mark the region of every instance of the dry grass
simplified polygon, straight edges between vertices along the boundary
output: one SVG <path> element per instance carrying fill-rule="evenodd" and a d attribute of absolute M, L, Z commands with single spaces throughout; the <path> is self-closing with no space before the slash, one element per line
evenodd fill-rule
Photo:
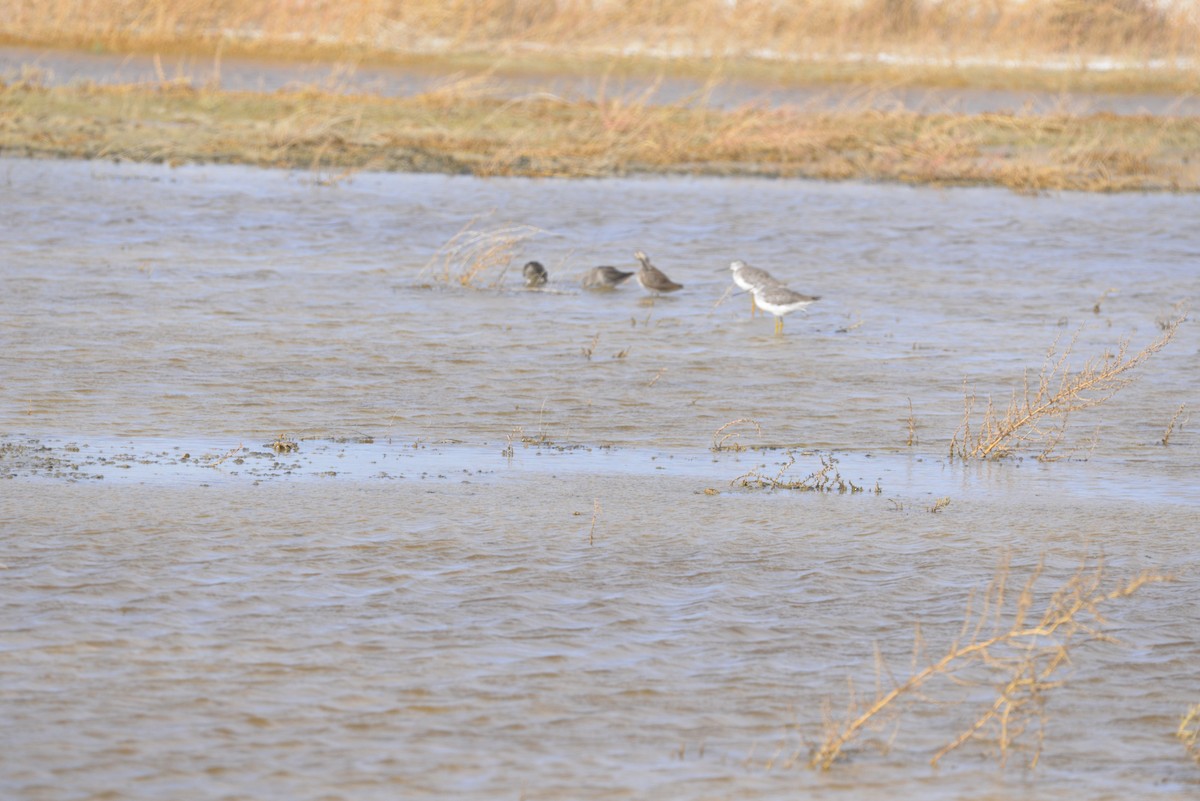
<path fill-rule="evenodd" d="M 792 0 L 784 4 L 767 0 L 663 0 L 650 4 L 627 0 L 598 2 L 526 0 L 478 0 L 446 3 L 435 0 L 366 0 L 354 3 L 209 0 L 0 0 L 0 40 L 124 51 L 215 51 L 307 59 L 400 59 L 433 52 L 474 54 L 481 63 L 536 55 L 548 70 L 561 71 L 588 59 L 606 61 L 630 54 L 664 64 L 703 60 L 729 66 L 747 62 L 762 64 L 776 78 L 806 63 L 805 79 L 844 75 L 846 64 L 859 70 L 888 69 L 887 57 L 954 62 L 1057 59 L 1076 65 L 1093 55 L 1117 56 L 1140 65 L 1150 58 L 1172 60 L 1195 58 L 1200 40 L 1200 21 L 1190 3 L 1156 3 L 1151 0 L 949 0 Z"/>
<path fill-rule="evenodd" d="M 1189 756 L 1200 765 L 1200 703 L 1191 707 L 1183 717 L 1175 734 L 1183 744 Z"/>
<path fill-rule="evenodd" d="M 1160 441 L 1163 446 L 1168 446 L 1172 436 L 1177 426 L 1181 428 L 1189 422 L 1190 418 L 1190 414 L 1185 414 L 1186 408 L 1186 402 L 1181 404 L 1172 417 L 1167 426 L 1163 436 Z"/>
<path fill-rule="evenodd" d="M 898 714 L 902 702 L 920 700 L 938 701 L 931 694 L 935 682 L 951 687 L 990 685 L 995 692 L 991 702 L 970 716 L 970 723 L 929 759 L 934 766 L 945 756 L 972 741 L 989 738 L 1003 764 L 1017 749 L 1026 751 L 1029 767 L 1036 767 L 1042 752 L 1047 703 L 1052 692 L 1061 685 L 1060 670 L 1078 656 L 1078 647 L 1087 642 L 1114 642 L 1104 631 L 1103 607 L 1127 598 L 1149 583 L 1170 580 L 1166 576 L 1147 572 L 1111 587 L 1102 563 L 1083 563 L 1064 583 L 1048 595 L 1037 588 L 1045 570 L 1040 564 L 1014 595 L 1010 567 L 1005 560 L 978 603 L 969 602 L 960 633 L 940 658 L 929 659 L 919 628 L 914 646 L 914 671 L 903 681 L 892 680 L 893 687 L 864 705 L 853 699 L 844 720 L 830 723 L 824 742 L 809 755 L 809 765 L 828 771 L 842 756 L 846 748 L 865 730 L 889 715 Z M 1032 735 L 1032 746 L 1025 742 Z"/>
<path fill-rule="evenodd" d="M 1102 404 L 1135 379 L 1134 371 L 1171 341 L 1184 318 L 1179 318 L 1167 324 L 1162 335 L 1137 353 L 1130 354 L 1128 341 L 1121 342 L 1116 352 L 1090 359 L 1077 370 L 1072 370 L 1069 361 L 1073 351 L 1074 339 L 1060 350 L 1057 343 L 1048 350 L 1041 370 L 1033 380 L 1027 371 L 1020 389 L 1014 390 L 1005 409 L 1001 412 L 989 398 L 981 417 L 975 413 L 975 393 L 964 386 L 964 417 L 950 444 L 950 456 L 962 459 L 1004 457 L 1024 448 L 1037 449 L 1039 459 L 1050 459 L 1063 440 L 1067 426 L 1073 414 Z"/>
<path fill-rule="evenodd" d="M 485 276 L 493 274 L 489 286 L 498 286 L 503 279 L 514 258 L 528 240 L 543 232 L 539 229 L 529 225 L 510 225 L 481 230 L 476 228 L 477 219 L 467 224 L 446 243 L 423 270 L 422 274 L 431 274 L 441 281 L 447 283 L 457 283 L 463 287 L 478 288 L 483 285 Z"/>
<path fill-rule="evenodd" d="M 739 418 L 724 424 L 714 431 L 711 450 L 717 452 L 728 450 L 741 451 L 745 447 L 738 441 L 746 431 L 738 429 L 743 426 L 752 427 L 755 435 L 761 437 L 762 429 L 758 422 L 749 418 Z"/>
<path fill-rule="evenodd" d="M 688 101 L 657 105 L 643 93 L 573 101 L 539 95 L 509 100 L 481 97 L 469 87 L 457 95 L 452 88 L 410 98 L 350 96 L 315 91 L 260 93 L 215 91 L 172 82 L 147 86 L 82 86 L 49 88 L 29 80 L 0 88 L 0 151 L 9 155 L 124 159 L 173 163 L 224 162 L 320 170 L 333 181 L 362 169 L 528 176 L 604 176 L 643 173 L 677 173 L 880 180 L 939 185 L 999 185 L 1023 192 L 1050 190 L 1195 190 L 1200 188 L 1200 126 L 1191 118 L 923 114 L 902 111 L 743 107 L 721 111 Z"/>

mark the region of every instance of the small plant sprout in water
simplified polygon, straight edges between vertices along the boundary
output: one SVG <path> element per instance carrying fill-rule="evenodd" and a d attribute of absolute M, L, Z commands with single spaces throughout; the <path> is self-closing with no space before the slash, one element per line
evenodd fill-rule
<path fill-rule="evenodd" d="M 1190 419 L 1190 415 L 1185 415 L 1186 403 L 1182 403 L 1171 419 L 1167 426 L 1164 434 L 1161 440 L 1161 445 L 1168 446 L 1172 435 L 1177 426 L 1181 429 Z"/>
<path fill-rule="evenodd" d="M 600 334 L 598 333 L 593 336 L 590 344 L 581 348 L 582 353 L 588 361 L 591 361 L 593 355 L 600 340 Z"/>
<path fill-rule="evenodd" d="M 756 436 L 761 437 L 762 431 L 757 421 L 747 418 L 741 418 L 729 422 L 721 426 L 714 432 L 711 450 L 717 452 L 728 450 L 740 451 L 745 448 L 737 440 L 746 431 L 737 427 L 751 426 Z"/>
<path fill-rule="evenodd" d="M 904 705 L 925 702 L 952 709 L 979 697 L 979 686 L 990 686 L 989 698 L 967 717 L 971 722 L 930 757 L 931 765 L 973 741 L 985 741 L 997 751 L 1002 767 L 1017 750 L 1026 754 L 1028 767 L 1036 768 L 1045 745 L 1047 706 L 1055 690 L 1065 684 L 1060 672 L 1079 658 L 1085 642 L 1115 643 L 1104 631 L 1103 607 L 1123 601 L 1151 583 L 1171 580 L 1165 575 L 1150 572 L 1113 584 L 1101 561 L 1085 561 L 1051 593 L 1040 588 L 1046 569 L 1039 563 L 1016 592 L 1008 558 L 1004 558 L 981 598 L 969 597 L 961 629 L 939 658 L 933 658 L 919 626 L 914 639 L 912 673 L 899 681 L 885 665 L 877 665 L 877 671 L 884 671 L 892 686 L 884 693 L 882 681 L 870 704 L 853 699 L 843 720 L 829 722 L 823 743 L 809 753 L 809 766 L 827 771 L 841 759 L 847 747 L 872 726 L 901 712 Z M 950 698 L 937 695 L 942 687 Z"/>
<path fill-rule="evenodd" d="M 908 407 L 907 428 L 908 434 L 906 442 L 906 446 L 911 447 L 916 443 L 916 424 L 911 397 L 908 399 Z"/>
<path fill-rule="evenodd" d="M 1130 354 L 1128 341 L 1120 342 L 1117 352 L 1090 359 L 1077 371 L 1070 368 L 1069 360 L 1078 334 L 1060 352 L 1056 343 L 1048 350 L 1040 372 L 1032 379 L 1027 370 L 1021 387 L 1013 391 L 1007 407 L 1001 412 L 989 398 L 981 416 L 975 410 L 975 395 L 964 380 L 964 416 L 950 443 L 950 456 L 965 460 L 995 458 L 1011 455 L 1023 448 L 1038 449 L 1038 459 L 1049 460 L 1064 439 L 1067 425 L 1074 413 L 1103 404 L 1135 379 L 1134 371 L 1171 341 L 1185 317 L 1179 317 L 1164 326 L 1164 334 L 1136 353 Z"/>

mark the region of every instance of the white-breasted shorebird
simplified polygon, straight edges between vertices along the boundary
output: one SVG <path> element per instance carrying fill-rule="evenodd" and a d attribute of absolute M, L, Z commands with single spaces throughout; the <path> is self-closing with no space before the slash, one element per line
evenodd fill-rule
<path fill-rule="evenodd" d="M 752 317 L 756 306 L 755 300 L 752 290 L 757 287 L 761 288 L 783 286 L 782 282 L 776 279 L 767 271 L 747 265 L 743 260 L 734 260 L 730 265 L 733 281 L 741 289 L 751 293 L 751 301 Z"/>
<path fill-rule="evenodd" d="M 758 307 L 776 316 L 775 333 L 780 334 L 783 329 L 783 315 L 803 308 L 820 299 L 820 296 L 812 296 L 799 293 L 783 286 L 757 287 L 751 290 Z"/>

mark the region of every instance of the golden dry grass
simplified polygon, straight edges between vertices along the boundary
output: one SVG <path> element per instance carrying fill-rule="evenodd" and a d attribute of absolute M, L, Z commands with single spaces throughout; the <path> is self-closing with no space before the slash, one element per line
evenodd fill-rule
<path fill-rule="evenodd" d="M 0 0 L 0 42 L 64 46 L 123 52 L 223 52 L 287 58 L 393 61 L 432 54 L 458 54 L 486 64 L 513 59 L 557 72 L 611 63 L 616 58 L 684 70 L 711 70 L 714 63 L 748 74 L 759 72 L 775 80 L 839 80 L 864 76 L 872 82 L 917 79 L 938 84 L 964 80 L 963 64 L 1056 61 L 1076 66 L 1099 56 L 1118 58 L 1129 65 L 1122 80 L 1154 84 L 1172 70 L 1142 70 L 1151 58 L 1176 63 L 1194 59 L 1200 47 L 1200 20 L 1192 4 L 1126 0 L 867 0 L 857 3 L 838 0 L 739 0 L 659 0 L 653 4 L 626 0 L 362 0 L 344 3 L 292 0 Z M 926 65 L 919 69 L 893 69 L 894 59 Z M 1074 69 L 1067 72 L 1090 81 L 1095 71 Z M 1195 86 L 1195 64 L 1182 68 Z M 958 65 L 952 69 L 930 69 L 934 62 Z"/>
<path fill-rule="evenodd" d="M 543 231 L 532 226 L 524 225 L 512 225 L 481 229 L 476 226 L 477 220 L 472 220 L 442 246 L 427 266 L 423 269 L 422 274 L 430 274 L 444 283 L 456 282 L 461 286 L 469 288 L 482 286 L 486 275 L 492 274 L 490 286 L 497 286 L 503 279 L 522 245 Z"/>
<path fill-rule="evenodd" d="M 724 110 L 685 100 L 661 105 L 644 93 L 572 101 L 542 94 L 507 100 L 449 88 L 414 97 L 351 96 L 312 90 L 268 93 L 223 92 L 172 81 L 152 85 L 47 87 L 27 80 L 0 88 L 0 152 L 22 156 L 125 159 L 173 163 L 223 162 L 329 171 L 333 176 L 360 169 L 500 175 L 594 177 L 647 173 L 674 173 L 882 180 L 936 185 L 998 185 L 1025 192 L 1067 189 L 1093 191 L 1154 190 L 1194 191 L 1200 187 L 1200 120 L 1180 117 L 1056 116 L 922 114 L 905 110 L 776 108 L 754 105 Z"/>
<path fill-rule="evenodd" d="M 1186 714 L 1182 717 L 1176 733 L 1177 738 L 1182 742 L 1187 753 L 1193 760 L 1200 764 L 1200 703 L 1189 708 Z"/>

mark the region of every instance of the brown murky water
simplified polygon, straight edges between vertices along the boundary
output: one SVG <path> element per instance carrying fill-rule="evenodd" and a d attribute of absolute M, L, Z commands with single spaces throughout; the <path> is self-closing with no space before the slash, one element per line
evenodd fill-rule
<path fill-rule="evenodd" d="M 1199 293 L 1200 199 L 1193 196 L 1018 196 L 1002 191 L 741 180 L 534 181 L 363 174 L 332 188 L 282 171 L 0 160 L 5 225 L 0 228 L 0 674 L 0 794 L 13 798 L 894 798 L 1193 798 L 1200 775 L 1172 734 L 1186 708 L 1200 701 L 1199 500 L 1194 423 L 1163 435 L 1179 405 L 1198 406 L 1200 336 L 1190 320 L 1125 391 L 1073 420 L 1060 462 L 961 463 L 946 459 L 969 379 L 979 393 L 1006 396 L 1053 342 L 1077 335 L 1075 364 L 1130 339 L 1137 350 Z M 1049 593 L 1087 559 L 1103 558 L 1115 582 L 1149 568 L 1175 576 L 1107 609 L 1112 643 L 1080 643 L 1046 702 L 1043 753 L 1035 771 L 1018 752 L 1002 770 L 987 738 L 927 765 L 992 699 L 988 686 L 933 685 L 825 775 L 802 767 L 825 718 L 876 688 L 876 647 L 897 679 L 909 675 L 915 624 L 936 655 L 957 635 L 971 593 L 985 588 L 1007 554 L 1017 584 L 1044 559 Z M 539 227 L 509 272 L 469 290 L 426 267 L 439 248 L 473 218 L 481 229 L 512 222 Z M 740 257 L 823 299 L 773 335 L 771 317 L 750 317 L 746 296 L 727 297 L 729 259 Z M 593 264 L 629 265 L 640 247 L 685 290 L 650 304 L 635 283 L 604 295 L 580 292 L 576 277 Z M 755 468 L 773 476 L 791 452 L 797 479 L 829 457 L 864 493 L 756 492 L 729 483 Z M 779 447 L 713 453 L 714 431 L 740 417 L 743 445 Z M 538 257 L 552 273 L 548 291 L 523 290 L 518 265 Z M 282 433 L 299 443 L 295 453 L 269 447 Z"/>

